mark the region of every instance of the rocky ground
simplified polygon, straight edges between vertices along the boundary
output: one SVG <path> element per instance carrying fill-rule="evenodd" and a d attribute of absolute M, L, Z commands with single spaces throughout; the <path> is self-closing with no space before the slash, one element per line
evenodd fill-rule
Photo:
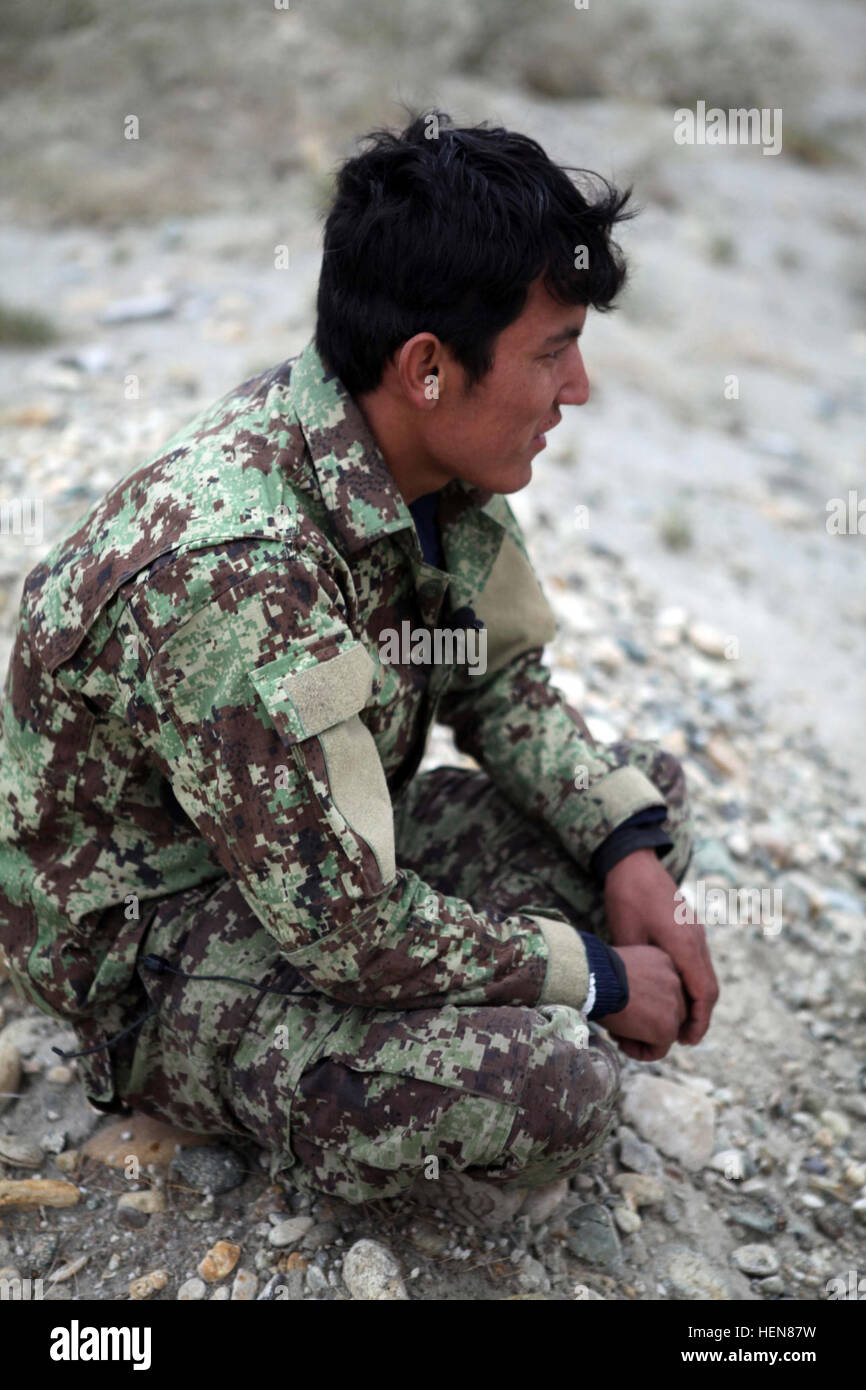
<path fill-rule="evenodd" d="M 215 1150 L 141 1117 L 120 1121 L 93 1113 L 52 1047 L 74 1049 L 74 1038 L 0 988 L 0 1271 L 42 1280 L 45 1298 L 767 1299 L 819 1300 L 866 1268 L 866 812 L 862 728 L 866 550 L 862 535 L 829 536 L 825 500 L 862 485 L 866 287 L 854 256 L 862 231 L 862 41 L 857 49 L 854 0 L 833 0 L 822 20 L 800 3 L 787 46 L 776 45 L 768 101 L 791 91 L 791 155 L 701 159 L 670 141 L 670 107 L 703 95 L 724 105 L 763 91 L 745 11 L 712 43 L 712 24 L 663 28 L 670 6 L 652 7 L 656 34 L 623 26 L 621 44 L 576 50 L 565 64 L 551 11 L 523 38 L 454 1 L 419 78 L 410 29 L 389 36 L 404 57 L 389 92 L 528 129 L 558 157 L 632 178 L 645 212 L 628 234 L 638 273 L 620 316 L 590 318 L 585 353 L 595 396 L 584 410 L 567 412 L 526 491 L 513 499 L 559 619 L 555 675 L 598 739 L 654 737 L 683 760 L 694 806 L 696 851 L 684 892 L 724 889 L 726 909 L 707 930 L 722 992 L 707 1039 L 651 1065 L 623 1059 L 620 1121 L 598 1156 L 561 1191 L 538 1195 L 521 1213 L 470 1193 L 457 1215 L 445 1186 L 358 1210 L 270 1183 L 255 1147 Z M 350 133 L 396 116 L 358 34 L 293 12 L 276 43 L 247 28 L 244 41 L 262 60 L 237 73 L 236 38 L 197 7 L 196 45 L 165 39 L 164 5 L 146 3 L 130 38 L 98 6 L 70 5 L 67 29 L 28 37 L 2 98 L 19 112 L 1 161 L 5 226 L 0 235 L 2 295 L 35 315 L 16 331 L 0 302 L 2 494 L 25 508 L 0 545 L 0 665 L 5 667 L 23 577 L 59 534 L 120 475 L 162 446 L 176 426 L 248 374 L 298 351 L 310 334 L 318 260 L 317 200 Z M 138 147 L 111 142 L 105 129 L 138 109 L 147 138 Z M 769 912 L 748 924 L 726 890 L 765 890 Z M 102 84 L 92 82 L 94 34 L 113 56 Z M 428 762 L 456 757 L 442 730 L 433 731 Z M 721 397 L 727 373 L 740 374 L 740 400 Z M 288 270 L 274 268 L 279 246 L 289 247 Z M 277 88 L 274 63 L 294 79 Z"/>

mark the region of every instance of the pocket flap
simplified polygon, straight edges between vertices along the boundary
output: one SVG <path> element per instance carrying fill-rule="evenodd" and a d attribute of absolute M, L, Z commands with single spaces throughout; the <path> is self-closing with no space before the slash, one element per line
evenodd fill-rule
<path fill-rule="evenodd" d="M 297 671 L 297 654 L 289 654 L 250 671 L 249 676 L 283 740 L 291 744 L 313 736 L 349 719 L 365 707 L 371 696 L 375 663 L 362 643 L 354 643 L 335 656 Z"/>

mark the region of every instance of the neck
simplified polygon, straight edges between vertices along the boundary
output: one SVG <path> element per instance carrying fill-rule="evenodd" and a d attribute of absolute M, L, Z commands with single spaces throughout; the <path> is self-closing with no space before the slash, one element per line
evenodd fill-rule
<path fill-rule="evenodd" d="M 448 477 L 426 453 L 409 421 L 389 397 L 378 392 L 355 398 L 356 402 L 407 506 L 421 496 L 438 490 L 448 481 Z"/>

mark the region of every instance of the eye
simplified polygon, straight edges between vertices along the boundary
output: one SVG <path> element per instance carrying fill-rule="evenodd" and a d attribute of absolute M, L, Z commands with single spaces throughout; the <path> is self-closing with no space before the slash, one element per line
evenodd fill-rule
<path fill-rule="evenodd" d="M 560 349 L 556 351 L 545 355 L 547 359 L 557 361 L 561 355 L 564 349 Z"/>

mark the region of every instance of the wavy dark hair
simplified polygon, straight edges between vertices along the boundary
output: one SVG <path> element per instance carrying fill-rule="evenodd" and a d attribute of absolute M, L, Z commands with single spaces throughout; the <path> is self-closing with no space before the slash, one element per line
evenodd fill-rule
<path fill-rule="evenodd" d="M 380 128 L 361 138 L 368 147 L 345 161 L 338 170 L 335 199 L 325 221 L 323 259 L 317 298 L 316 347 L 325 362 L 354 396 L 377 388 L 386 362 L 407 339 L 424 330 L 436 334 L 465 370 L 469 389 L 492 368 L 496 336 L 522 313 L 530 284 L 543 272 L 548 293 L 561 302 L 610 309 L 628 274 L 624 258 L 610 234 L 615 223 L 634 216 L 637 209 L 624 211 L 633 189 L 618 190 L 598 173 L 555 165 L 535 140 L 500 127 L 455 128 L 448 114 L 437 110 L 415 116 L 400 135 Z M 578 246 L 586 246 L 586 268 L 574 268 Z M 568 174 L 581 176 L 582 189 Z"/>

